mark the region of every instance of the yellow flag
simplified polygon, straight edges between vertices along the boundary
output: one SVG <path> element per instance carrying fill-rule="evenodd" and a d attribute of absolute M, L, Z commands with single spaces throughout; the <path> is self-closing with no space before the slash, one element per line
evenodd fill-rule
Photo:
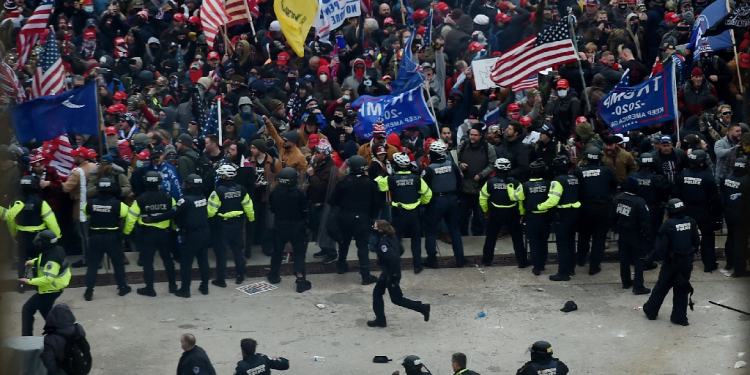
<path fill-rule="evenodd" d="M 311 0 L 276 0 L 274 4 L 274 9 L 282 30 L 283 34 L 291 47 L 300 57 L 304 56 L 304 43 L 308 33 L 317 15 L 318 7 L 317 1 Z"/>

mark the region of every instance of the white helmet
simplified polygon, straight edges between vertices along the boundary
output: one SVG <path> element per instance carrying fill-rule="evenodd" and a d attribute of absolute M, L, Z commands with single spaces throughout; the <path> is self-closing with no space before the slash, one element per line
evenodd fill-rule
<path fill-rule="evenodd" d="M 497 158 L 494 165 L 495 169 L 499 170 L 506 171 L 511 169 L 511 161 L 506 158 Z"/>
<path fill-rule="evenodd" d="M 433 142 L 430 146 L 430 151 L 440 155 L 445 155 L 448 147 L 447 146 L 442 140 L 440 140 Z"/>
<path fill-rule="evenodd" d="M 234 178 L 236 175 L 236 168 L 233 166 L 229 164 L 224 164 L 219 167 L 216 171 L 218 175 L 223 176 L 224 176 L 229 179 Z"/>
<path fill-rule="evenodd" d="M 408 168 L 411 163 L 410 159 L 406 153 L 396 153 L 393 155 L 393 159 L 397 166 L 403 168 Z"/>

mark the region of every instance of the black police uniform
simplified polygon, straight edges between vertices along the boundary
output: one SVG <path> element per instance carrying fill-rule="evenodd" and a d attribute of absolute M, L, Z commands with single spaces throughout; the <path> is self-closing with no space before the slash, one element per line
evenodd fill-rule
<path fill-rule="evenodd" d="M 225 281 L 227 270 L 226 247 L 228 246 L 231 250 L 234 258 L 235 268 L 235 272 L 238 278 L 244 277 L 245 273 L 244 242 L 243 230 L 245 218 L 243 204 L 244 198 L 248 196 L 246 188 L 243 186 L 230 180 L 221 180 L 212 196 L 216 194 L 220 203 L 217 214 L 220 228 L 219 232 L 220 236 L 216 239 L 217 244 L 213 247 L 216 257 L 216 277 L 219 284 Z M 225 213 L 239 212 L 239 216 L 227 217 L 222 217 Z M 210 197 L 208 202 L 210 206 L 215 198 Z"/>
<path fill-rule="evenodd" d="M 482 262 L 486 265 L 493 263 L 494 251 L 501 228 L 506 227 L 511 237 L 514 251 L 519 267 L 523 268 L 529 266 L 523 239 L 523 227 L 520 221 L 520 210 L 518 202 L 512 201 L 511 196 L 516 188 L 521 185 L 519 181 L 503 172 L 498 171 L 494 177 L 490 179 L 480 193 L 480 205 L 484 198 L 487 199 L 487 211 L 489 215 L 486 230 L 487 234 L 484 242 Z"/>
<path fill-rule="evenodd" d="M 747 262 L 748 240 L 750 236 L 750 178 L 747 174 L 740 176 L 736 173 L 732 173 L 723 178 L 720 184 L 720 188 L 724 206 L 724 211 L 727 228 L 727 236 L 725 244 L 725 249 L 727 265 L 727 269 L 734 269 L 733 276 L 747 276 Z"/>
<path fill-rule="evenodd" d="M 578 231 L 579 235 L 577 249 L 577 258 L 579 267 L 584 265 L 589 251 L 589 242 L 591 239 L 591 254 L 589 270 L 589 274 L 595 274 L 599 272 L 604 253 L 607 232 L 610 228 L 608 217 L 608 212 L 612 198 L 612 193 L 617 186 L 618 181 L 614 172 L 608 165 L 589 165 L 574 170 L 572 174 L 578 178 L 580 185 L 579 190 L 580 194 L 581 208 L 578 225 Z"/>
<path fill-rule="evenodd" d="M 641 292 L 645 290 L 643 277 L 644 265 L 644 259 L 648 251 L 646 247 L 650 236 L 650 211 L 644 199 L 630 192 L 625 192 L 616 196 L 611 205 L 610 218 L 616 226 L 619 235 L 618 240 L 618 253 L 619 257 L 621 281 L 624 289 L 632 287 L 634 292 Z M 631 264 L 634 268 L 634 276 L 631 281 Z"/>
<path fill-rule="evenodd" d="M 420 213 L 419 209 L 422 184 L 422 179 L 418 175 L 404 171 L 400 171 L 395 174 L 387 177 L 388 188 L 392 195 L 392 224 L 400 241 L 405 236 L 409 236 L 411 240 L 411 249 L 413 260 L 413 264 L 415 271 L 422 269 L 421 242 L 422 233 Z"/>
<path fill-rule="evenodd" d="M 575 229 L 579 220 L 580 210 L 581 204 L 579 200 L 579 180 L 575 175 L 564 173 L 566 174 L 560 174 L 553 179 L 550 186 L 550 196 L 562 190 L 556 205 L 552 209 L 553 220 L 558 257 L 558 274 L 570 276 L 575 274 L 576 255 L 575 240 Z"/>
<path fill-rule="evenodd" d="M 528 361 L 517 371 L 516 375 L 567 375 L 569 371 L 568 367 L 563 362 L 556 358 L 551 358 L 550 362 L 542 363 L 535 361 Z"/>
<path fill-rule="evenodd" d="M 650 233 L 652 234 L 648 239 L 648 245 L 647 252 L 653 251 L 655 240 L 655 235 L 660 227 L 664 220 L 664 211 L 663 206 L 667 201 L 673 185 L 665 177 L 645 168 L 642 168 L 630 175 L 638 180 L 638 185 L 635 194 L 644 199 L 649 209 L 650 227 Z"/>
<path fill-rule="evenodd" d="M 99 265 L 105 253 L 110 257 L 114 270 L 117 286 L 121 291 L 129 288 L 126 283 L 124 266 L 123 262 L 124 254 L 119 236 L 120 220 L 126 217 L 128 208 L 125 204 L 110 194 L 99 193 L 98 197 L 88 200 L 84 211 L 90 222 L 89 253 L 88 252 L 86 280 L 87 293 L 93 292 L 96 282 Z"/>
<path fill-rule="evenodd" d="M 355 175 L 350 174 L 342 179 L 336 186 L 331 198 L 331 206 L 341 208 L 336 221 L 344 238 L 339 242 L 339 255 L 336 268 L 341 272 L 348 270 L 347 257 L 352 237 L 355 241 L 362 279 L 371 279 L 368 244 L 369 240 L 370 229 L 382 206 L 380 194 L 377 184 L 365 174 Z"/>
<path fill-rule="evenodd" d="M 382 271 L 373 290 L 373 309 L 376 316 L 375 322 L 383 326 L 388 322 L 385 317 L 383 296 L 387 288 L 391 300 L 394 304 L 411 310 L 425 314 L 430 308 L 428 304 L 424 304 L 420 301 L 414 301 L 404 297 L 399 284 L 401 277 L 401 259 L 404 249 L 400 242 L 397 238 L 379 234 L 378 241 L 375 249 L 378 259 L 378 263 Z M 426 321 L 429 315 L 425 315 Z"/>
<path fill-rule="evenodd" d="M 237 363 L 237 366 L 234 373 L 236 375 L 270 375 L 272 370 L 289 370 L 289 361 L 286 359 L 281 357 L 274 359 L 272 359 L 260 353 L 256 353 L 256 354 L 243 357 L 243 359 Z"/>
<path fill-rule="evenodd" d="M 548 241 L 552 216 L 548 210 L 538 208 L 540 204 L 546 201 L 550 186 L 550 182 L 537 177 L 523 183 L 516 191 L 516 195 L 522 190 L 523 194 L 523 205 L 525 213 L 524 220 L 526 224 L 526 237 L 529 243 L 531 263 L 536 274 L 544 270 L 546 260 L 548 256 Z"/>
<path fill-rule="evenodd" d="M 714 226 L 722 211 L 722 204 L 715 178 L 707 167 L 692 166 L 675 178 L 674 197 L 681 199 L 685 205 L 685 215 L 689 216 L 696 220 L 701 236 L 700 249 L 701 259 L 704 265 L 704 272 L 709 272 L 718 268 L 717 260 L 715 252 L 715 237 Z"/>
<path fill-rule="evenodd" d="M 696 222 L 692 217 L 680 215 L 673 215 L 661 226 L 657 235 L 655 250 L 647 256 L 647 261 L 654 256 L 658 255 L 664 260 L 658 279 L 647 302 L 643 306 L 643 310 L 647 317 L 652 320 L 656 319 L 660 308 L 669 290 L 673 287 L 673 306 L 670 320 L 676 324 L 687 325 L 688 294 L 692 291 L 689 281 L 693 266 L 693 254 L 701 242 Z"/>
<path fill-rule="evenodd" d="M 305 239 L 306 229 L 307 199 L 303 191 L 294 186 L 279 184 L 270 194 L 268 200 L 268 207 L 274 215 L 274 226 L 273 230 L 275 241 L 274 251 L 271 258 L 271 268 L 268 276 L 269 280 L 278 279 L 286 242 L 290 242 L 294 253 L 293 273 L 306 276 L 305 265 L 306 252 Z"/>
<path fill-rule="evenodd" d="M 177 369 L 177 375 L 217 375 L 205 351 L 200 347 L 196 345 L 194 348 L 188 351 L 184 351 L 179 361 Z"/>
<path fill-rule="evenodd" d="M 154 260 L 157 250 L 164 265 L 170 287 L 171 288 L 176 285 L 176 273 L 175 266 L 172 256 L 172 249 L 177 247 L 169 228 L 160 228 L 148 223 L 140 224 L 140 258 L 143 264 L 144 278 L 147 289 L 153 289 L 154 277 Z M 166 192 L 158 190 L 150 190 L 145 192 L 136 199 L 135 203 L 139 212 L 133 212 L 134 206 L 129 209 L 129 213 L 138 217 L 154 217 L 162 214 L 172 209 L 175 203 L 173 198 Z"/>
<path fill-rule="evenodd" d="M 439 221 L 443 218 L 448 228 L 456 261 L 458 266 L 465 265 L 464 252 L 459 224 L 459 209 L 457 191 L 462 177 L 460 169 L 449 159 L 433 161 L 422 173 L 422 177 L 430 188 L 433 194 L 431 201 L 425 209 L 425 246 L 428 257 L 428 266 L 437 264 L 436 258 L 437 254 L 436 232 Z"/>

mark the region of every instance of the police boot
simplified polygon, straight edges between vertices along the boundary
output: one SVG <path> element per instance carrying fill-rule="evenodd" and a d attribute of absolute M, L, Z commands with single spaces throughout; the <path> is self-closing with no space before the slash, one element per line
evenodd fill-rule
<path fill-rule="evenodd" d="M 428 322 L 430 317 L 430 312 L 431 308 L 430 304 L 422 304 L 420 312 L 423 314 L 425 323 L 426 322 Z"/>
<path fill-rule="evenodd" d="M 236 284 L 241 284 L 244 280 L 245 279 L 244 274 L 237 274 L 236 279 Z"/>
<path fill-rule="evenodd" d="M 132 288 L 131 287 L 126 285 L 125 287 L 119 288 L 118 295 L 120 296 L 124 296 L 131 292 L 132 290 Z"/>
<path fill-rule="evenodd" d="M 298 293 L 302 293 L 306 291 L 311 289 L 312 285 L 311 282 L 303 278 L 297 278 L 296 283 L 296 290 Z"/>
<path fill-rule="evenodd" d="M 557 273 L 557 274 L 549 276 L 549 280 L 554 281 L 568 281 L 570 280 L 570 276 L 562 273 Z"/>
<path fill-rule="evenodd" d="M 637 288 L 638 287 L 634 287 L 633 290 L 633 294 L 638 295 L 643 295 L 650 294 L 651 290 L 651 289 L 643 287 Z"/>
<path fill-rule="evenodd" d="M 147 287 L 137 289 L 137 294 L 147 296 L 154 297 L 158 296 L 152 286 L 145 286 Z"/>
<path fill-rule="evenodd" d="M 456 266 L 457 268 L 461 268 L 466 265 L 467 265 L 468 262 L 467 259 L 463 256 L 456 259 Z"/>
<path fill-rule="evenodd" d="M 270 273 L 267 277 L 268 282 L 272 284 L 277 284 L 281 282 L 281 278 L 277 275 L 270 275 Z"/>
<path fill-rule="evenodd" d="M 202 282 L 199 287 L 199 291 L 204 295 L 208 295 L 209 293 L 208 284 L 204 282 Z M 188 292 L 189 294 L 189 291 Z"/>
<path fill-rule="evenodd" d="M 348 272 L 349 268 L 347 263 L 337 263 L 336 270 L 338 275 L 339 274 L 344 274 Z"/>
<path fill-rule="evenodd" d="M 178 297 L 186 298 L 190 298 L 191 296 L 190 291 L 186 289 L 180 289 L 176 291 L 175 291 L 174 295 Z"/>
<path fill-rule="evenodd" d="M 376 319 L 376 320 L 367 321 L 367 326 L 370 327 L 378 327 L 383 328 L 387 327 L 387 324 L 385 320 L 381 321 L 380 321 Z"/>
<path fill-rule="evenodd" d="M 87 288 L 84 294 L 84 299 L 87 301 L 91 301 L 93 297 L 93 289 L 89 289 Z"/>
<path fill-rule="evenodd" d="M 225 280 L 221 280 L 217 279 L 210 282 L 214 285 L 217 286 L 224 288 L 227 286 Z"/>
<path fill-rule="evenodd" d="M 178 289 L 177 285 L 175 281 L 170 281 L 169 284 L 169 293 L 175 294 Z"/>
<path fill-rule="evenodd" d="M 646 271 L 658 268 L 658 263 L 654 261 L 650 262 L 652 263 L 646 263 L 644 266 L 644 271 Z"/>
<path fill-rule="evenodd" d="M 243 253 L 243 255 L 246 259 L 250 259 L 252 255 L 251 250 L 251 248 L 246 248 Z"/>
<path fill-rule="evenodd" d="M 368 275 L 362 275 L 362 280 L 361 285 L 369 285 L 374 283 L 377 282 L 378 278 L 377 277 L 370 274 L 366 274 Z"/>
<path fill-rule="evenodd" d="M 433 269 L 437 269 L 438 267 L 438 261 L 436 255 L 428 255 L 427 259 L 425 260 L 424 265 L 428 267 Z"/>

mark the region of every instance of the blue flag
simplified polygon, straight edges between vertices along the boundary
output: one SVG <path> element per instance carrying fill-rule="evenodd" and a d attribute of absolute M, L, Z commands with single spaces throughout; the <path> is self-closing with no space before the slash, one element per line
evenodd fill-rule
<path fill-rule="evenodd" d="M 690 41 L 687 46 L 693 53 L 694 59 L 698 59 L 700 51 L 710 47 L 710 50 L 717 51 L 727 48 L 732 47 L 733 43 L 731 38 L 730 31 L 726 31 L 717 36 L 703 37 L 703 33 L 723 18 L 728 12 L 726 1 L 715 1 L 710 6 L 706 7 L 700 15 L 696 17 Z"/>
<path fill-rule="evenodd" d="M 666 68 L 654 75 L 648 80 L 635 86 L 629 87 L 629 72 L 626 72 L 621 80 L 610 93 L 600 100 L 598 108 L 600 118 L 609 125 L 610 130 L 616 134 L 623 133 L 627 131 L 652 125 L 675 119 L 677 107 L 676 103 L 675 70 L 674 64 L 669 64 Z"/>
<path fill-rule="evenodd" d="M 368 96 L 362 96 L 352 103 L 353 108 L 358 109 L 357 116 L 359 121 L 354 128 L 355 133 L 361 138 L 368 139 L 372 138 L 373 124 L 379 120 L 383 122 L 387 134 L 398 133 L 407 128 L 435 123 L 435 119 L 428 109 L 421 87 L 417 87 L 398 95 L 389 95 L 376 97 Z"/>
<path fill-rule="evenodd" d="M 416 33 L 412 27 L 410 36 L 405 44 L 396 79 L 390 83 L 393 95 L 397 95 L 410 90 L 423 84 L 425 80 L 424 75 L 420 67 L 416 62 L 412 60 L 412 52 L 411 47 Z"/>
<path fill-rule="evenodd" d="M 432 44 L 432 31 L 433 13 L 433 9 L 431 6 L 429 15 L 426 20 L 425 25 L 425 31 L 422 40 L 422 44 L 423 48 L 426 48 Z"/>
<path fill-rule="evenodd" d="M 218 106 L 214 105 L 211 109 L 210 113 L 207 120 L 202 132 L 202 137 L 213 134 L 218 136 L 219 127 L 218 112 Z"/>
<path fill-rule="evenodd" d="M 68 133 L 98 135 L 99 131 L 99 118 L 97 106 L 97 99 L 96 82 L 92 82 L 82 87 L 56 95 L 42 96 L 11 107 L 10 112 L 13 122 L 15 133 L 20 143 L 24 143 L 35 139 L 40 142 L 54 139 L 61 135 Z"/>
<path fill-rule="evenodd" d="M 493 109 L 495 110 L 489 111 L 487 112 L 483 118 L 483 122 L 488 126 L 499 124 L 501 116 L 500 115 L 500 109 L 498 108 Z"/>

